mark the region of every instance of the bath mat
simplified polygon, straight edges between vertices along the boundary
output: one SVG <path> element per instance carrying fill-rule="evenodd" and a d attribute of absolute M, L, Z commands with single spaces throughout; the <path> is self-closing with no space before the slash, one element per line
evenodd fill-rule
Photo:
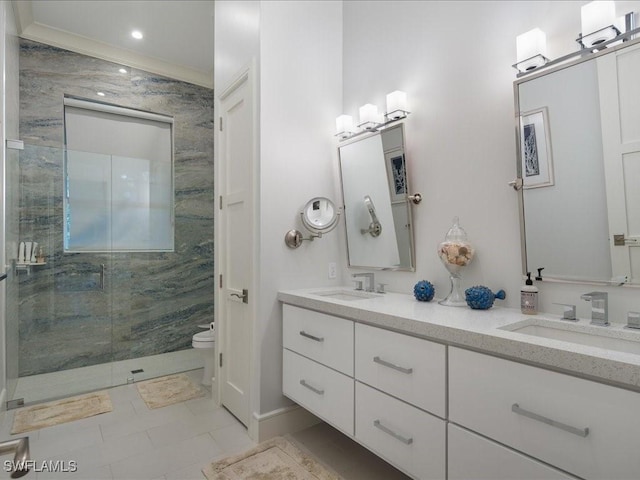
<path fill-rule="evenodd" d="M 85 418 L 112 411 L 113 407 L 109 396 L 107 392 L 93 393 L 27 407 L 16 411 L 11 434 L 16 434 L 61 424 Z"/>
<path fill-rule="evenodd" d="M 244 453 L 226 458 L 206 466 L 202 471 L 207 480 L 345 480 L 340 476 L 302 447 L 295 444 L 283 437 L 275 437 Z"/>
<path fill-rule="evenodd" d="M 155 409 L 203 396 L 205 392 L 187 376 L 183 374 L 176 374 L 157 378 L 138 383 L 137 388 L 140 395 L 146 404 L 151 409 Z"/>

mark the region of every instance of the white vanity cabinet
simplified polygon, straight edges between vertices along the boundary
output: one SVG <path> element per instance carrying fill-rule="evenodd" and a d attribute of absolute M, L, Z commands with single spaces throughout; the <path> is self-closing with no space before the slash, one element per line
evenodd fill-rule
<path fill-rule="evenodd" d="M 446 349 L 444 345 L 418 338 L 362 324 L 355 324 L 355 365 L 356 379 L 444 419 L 446 414 Z"/>
<path fill-rule="evenodd" d="M 355 375 L 356 381 L 355 424 L 355 437 L 362 444 L 412 477 L 420 479 L 443 479 L 446 475 L 446 423 L 444 419 L 446 412 L 446 346 L 422 339 L 358 323 L 355 327 Z"/>
<path fill-rule="evenodd" d="M 640 441 L 640 394 L 591 381 L 466 350 L 449 347 L 449 417 L 450 421 L 563 470 L 588 480 L 640 479 L 640 457 L 637 452 Z M 449 442 L 451 459 L 456 458 L 456 444 Z"/>
<path fill-rule="evenodd" d="M 353 361 L 354 322 L 329 315 L 285 304 L 283 310 L 283 393 L 288 397 L 348 435 L 354 436 L 354 396 Z"/>
<path fill-rule="evenodd" d="M 318 312 L 283 304 L 283 394 L 351 437 L 413 478 L 443 480 L 446 474 L 446 349 L 444 345 L 370 326 Z"/>
<path fill-rule="evenodd" d="M 570 480 L 575 478 L 546 465 L 480 436 L 449 423 L 448 428 L 448 480 Z"/>

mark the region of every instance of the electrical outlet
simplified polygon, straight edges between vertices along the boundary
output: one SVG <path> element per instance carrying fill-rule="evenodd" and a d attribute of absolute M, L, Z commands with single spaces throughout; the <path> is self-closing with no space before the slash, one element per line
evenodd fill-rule
<path fill-rule="evenodd" d="M 328 267 L 328 278 L 331 279 L 336 279 L 337 275 L 337 264 L 334 262 L 329 262 Z"/>

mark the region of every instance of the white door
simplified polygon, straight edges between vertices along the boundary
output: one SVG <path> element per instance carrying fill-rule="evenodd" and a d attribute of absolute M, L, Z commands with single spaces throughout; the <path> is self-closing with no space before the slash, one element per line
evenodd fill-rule
<path fill-rule="evenodd" d="M 221 403 L 245 425 L 249 423 L 253 320 L 255 313 L 254 266 L 256 229 L 255 222 L 255 162 L 254 113 L 251 72 L 247 69 L 221 96 L 219 102 L 220 111 L 218 189 L 220 205 L 217 237 L 218 241 L 216 258 L 220 275 L 217 316 L 219 327 L 219 370 Z"/>
<path fill-rule="evenodd" d="M 625 276 L 628 281 L 640 282 L 640 190 L 637 185 L 640 174 L 640 81 L 640 45 L 612 55 L 606 55 L 598 59 L 598 66 L 605 173 L 613 278 L 621 281 Z"/>

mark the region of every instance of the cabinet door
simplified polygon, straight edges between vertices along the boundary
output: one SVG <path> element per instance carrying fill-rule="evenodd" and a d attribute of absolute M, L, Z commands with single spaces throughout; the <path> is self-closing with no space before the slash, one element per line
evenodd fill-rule
<path fill-rule="evenodd" d="M 445 478 L 446 432 L 445 421 L 356 381 L 356 439 L 372 451 L 399 469 L 416 479 L 428 479 L 441 480 Z"/>
<path fill-rule="evenodd" d="M 350 436 L 354 435 L 354 379 L 346 376 L 308 359 L 285 349 L 283 353 L 283 394 L 290 398 L 308 410 Z"/>
<path fill-rule="evenodd" d="M 352 377 L 354 360 L 353 353 L 354 331 L 354 322 L 349 320 L 285 304 L 283 308 L 283 346 L 306 357 L 310 358 Z"/>
<path fill-rule="evenodd" d="M 570 480 L 574 478 L 528 457 L 463 429 L 452 424 L 448 424 L 448 480 Z"/>
<path fill-rule="evenodd" d="M 585 479 L 593 480 L 640 479 L 640 457 L 637 452 L 640 441 L 640 394 L 563 374 L 457 348 L 449 348 L 449 419 L 453 422 Z"/>
<path fill-rule="evenodd" d="M 446 350 L 444 345 L 362 324 L 356 324 L 355 343 L 355 365 L 356 379 L 437 415 L 445 418 L 446 366 Z"/>

